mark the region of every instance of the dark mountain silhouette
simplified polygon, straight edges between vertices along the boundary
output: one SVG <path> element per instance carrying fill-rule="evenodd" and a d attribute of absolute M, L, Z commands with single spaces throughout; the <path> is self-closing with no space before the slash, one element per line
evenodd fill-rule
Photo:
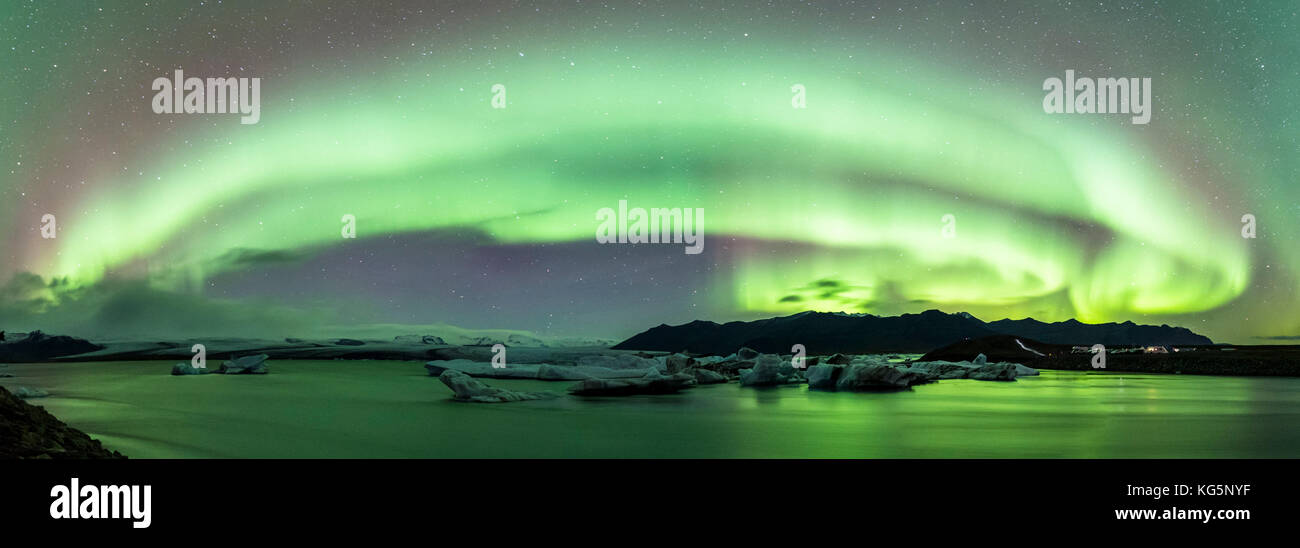
<path fill-rule="evenodd" d="M 33 331 L 24 338 L 19 340 L 13 340 L 0 343 L 0 363 L 41 362 L 55 357 L 79 354 L 103 349 L 105 347 L 90 342 L 84 339 L 61 335 L 51 336 L 38 331 Z"/>
<path fill-rule="evenodd" d="M 677 326 L 659 325 L 615 345 L 613 349 L 672 351 L 684 351 L 701 354 L 728 355 L 745 346 L 761 352 L 788 354 L 794 344 L 803 344 L 810 354 L 903 352 L 920 353 L 967 339 L 976 339 L 1000 334 L 1021 336 L 1043 343 L 1069 345 L 1210 345 L 1212 340 L 1183 328 L 1138 325 L 1131 322 L 1099 324 L 1085 324 L 1074 320 L 1046 323 L 1031 319 L 984 322 L 967 313 L 948 314 L 937 310 L 929 310 L 921 313 L 887 317 L 862 314 L 811 312 L 748 322 L 731 322 L 724 324 L 699 320 Z"/>
<path fill-rule="evenodd" d="M 992 336 L 974 339 L 964 339 L 931 351 L 921 357 L 919 361 L 970 361 L 980 354 L 984 354 L 988 362 L 1011 362 L 1025 364 L 1038 362 L 1043 358 L 1071 354 L 1071 346 L 1045 343 L 1027 337 L 1015 335 L 998 334 Z M 1079 360 L 1084 361 L 1090 358 L 1091 354 L 1084 354 Z"/>
<path fill-rule="evenodd" d="M 1051 344 L 1125 346 L 1166 345 L 1209 345 L 1213 343 L 1210 339 L 1182 327 L 1139 325 L 1129 321 L 1121 323 L 1087 324 L 1072 319 L 1061 322 L 1046 323 L 1030 318 L 1019 320 L 1005 319 L 987 323 L 988 327 L 1000 333 L 1021 336 Z"/>

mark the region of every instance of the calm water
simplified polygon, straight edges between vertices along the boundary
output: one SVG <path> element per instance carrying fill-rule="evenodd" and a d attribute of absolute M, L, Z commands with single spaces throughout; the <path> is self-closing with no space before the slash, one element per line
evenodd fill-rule
<path fill-rule="evenodd" d="M 170 362 L 123 362 L 0 366 L 17 377 L 0 379 L 0 385 L 39 387 L 52 393 L 50 397 L 30 400 L 115 449 L 136 458 L 205 457 L 1137 457 L 1300 457 L 1300 379 L 1163 375 L 1049 371 L 1011 383 L 950 380 L 900 393 L 823 393 L 801 386 L 758 390 L 729 385 L 699 387 L 676 395 L 589 400 L 571 399 L 500 404 L 466 404 L 450 401 L 450 392 L 416 362 L 364 361 L 273 361 L 270 376 L 171 377 Z M 563 391 L 569 383 L 488 380 L 489 384 L 514 389 Z"/>

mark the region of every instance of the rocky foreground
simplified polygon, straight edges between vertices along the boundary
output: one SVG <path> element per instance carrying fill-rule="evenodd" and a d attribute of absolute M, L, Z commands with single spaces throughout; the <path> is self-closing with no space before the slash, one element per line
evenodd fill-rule
<path fill-rule="evenodd" d="M 524 379 L 555 381 L 578 381 L 567 389 L 569 394 L 582 397 L 669 394 L 700 385 L 733 382 L 745 387 L 762 387 L 807 384 L 810 389 L 830 391 L 895 391 L 947 379 L 968 379 L 982 381 L 1014 381 L 1018 376 L 1038 375 L 1037 370 L 1012 362 L 989 362 L 982 354 L 969 361 L 904 361 L 878 355 L 811 357 L 799 363 L 790 356 L 762 354 L 746 347 L 728 356 L 691 357 L 683 354 L 659 355 L 639 354 L 587 355 L 570 366 L 546 363 L 498 365 L 465 359 L 432 361 L 425 365 L 429 375 L 436 376 L 453 391 L 456 401 L 491 403 L 533 400 L 557 397 L 557 393 L 515 392 L 486 385 L 475 378 Z"/>
<path fill-rule="evenodd" d="M 118 452 L 108 450 L 98 441 L 60 421 L 42 408 L 25 402 L 4 388 L 0 386 L 0 459 L 77 459 L 126 458 Z"/>

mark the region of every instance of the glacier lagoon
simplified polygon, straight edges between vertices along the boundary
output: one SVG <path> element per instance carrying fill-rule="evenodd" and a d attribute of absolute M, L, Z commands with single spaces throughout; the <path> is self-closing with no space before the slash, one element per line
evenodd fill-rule
<path fill-rule="evenodd" d="M 495 404 L 458 403 L 438 379 L 427 375 L 422 362 L 367 360 L 272 360 L 270 375 L 172 377 L 170 361 L 15 364 L 3 368 L 15 377 L 0 379 L 5 388 L 24 386 L 47 390 L 51 396 L 27 400 L 132 458 L 715 458 L 1296 458 L 1300 446 L 1300 378 L 1173 375 L 1043 370 L 1041 375 L 1008 382 L 946 380 L 897 393 L 812 392 L 803 385 L 758 389 L 729 384 L 696 387 L 673 395 L 584 399 L 565 395 L 557 399 Z M 570 382 L 484 379 L 489 385 L 515 390 L 564 392 Z"/>

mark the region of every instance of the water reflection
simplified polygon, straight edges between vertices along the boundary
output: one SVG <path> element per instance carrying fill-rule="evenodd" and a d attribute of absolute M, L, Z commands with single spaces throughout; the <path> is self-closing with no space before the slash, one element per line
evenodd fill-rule
<path fill-rule="evenodd" d="M 451 403 L 447 389 L 414 362 L 280 361 L 266 377 L 170 377 L 165 362 L 12 365 L 0 385 L 41 387 L 53 395 L 34 402 L 131 457 L 847 457 L 1011 457 L 1251 457 L 1294 458 L 1300 455 L 1300 379 L 1050 371 L 1014 382 L 946 381 L 891 393 L 844 393 L 809 391 L 805 385 L 755 389 L 730 384 L 698 387 L 676 395 L 585 399 L 575 398 L 487 405 Z M 520 380 L 488 382 L 507 389 L 564 391 L 569 384 Z"/>

